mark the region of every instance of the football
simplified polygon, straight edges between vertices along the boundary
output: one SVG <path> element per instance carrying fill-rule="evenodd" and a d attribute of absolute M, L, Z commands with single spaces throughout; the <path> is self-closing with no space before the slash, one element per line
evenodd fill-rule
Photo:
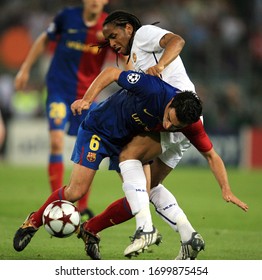
<path fill-rule="evenodd" d="M 80 223 L 80 214 L 78 210 L 75 205 L 68 201 L 62 200 L 58 200 L 49 204 L 46 208 L 43 214 L 42 218 L 44 227 L 49 234 L 56 237 L 61 238 L 69 237 L 71 235 L 76 232 L 79 227 Z"/>

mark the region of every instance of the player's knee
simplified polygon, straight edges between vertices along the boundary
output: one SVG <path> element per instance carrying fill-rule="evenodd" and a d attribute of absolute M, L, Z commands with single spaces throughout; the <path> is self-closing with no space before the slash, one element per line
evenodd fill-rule
<path fill-rule="evenodd" d="M 135 159 L 135 157 L 132 152 L 131 152 L 127 149 L 123 149 L 119 156 L 119 161 L 121 162 L 131 159 Z"/>
<path fill-rule="evenodd" d="M 82 198 L 87 192 L 85 189 L 86 188 L 81 187 L 81 185 L 73 185 L 71 184 L 65 188 L 65 196 L 66 200 L 70 201 L 71 202 L 75 202 Z"/>
<path fill-rule="evenodd" d="M 58 139 L 55 139 L 51 141 L 51 152 L 56 154 L 61 153 L 62 153 L 63 149 L 63 142 Z"/>

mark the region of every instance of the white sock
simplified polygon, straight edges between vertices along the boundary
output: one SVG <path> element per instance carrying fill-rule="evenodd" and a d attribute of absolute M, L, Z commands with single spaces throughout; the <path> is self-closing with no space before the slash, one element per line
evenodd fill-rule
<path fill-rule="evenodd" d="M 174 229 L 174 230 L 179 232 L 182 242 L 188 241 L 191 237 L 192 233 L 196 231 L 194 229 L 191 225 L 182 209 L 179 206 L 176 199 L 173 194 L 166 189 L 163 185 L 159 184 L 158 186 L 151 189 L 150 194 L 150 200 L 153 204 L 158 215 Z"/>
<path fill-rule="evenodd" d="M 136 223 L 136 229 L 141 228 L 146 232 L 150 232 L 153 230 L 151 213 L 150 212 L 149 197 L 146 188 L 146 179 L 143 168 L 142 163 L 138 160 L 127 160 L 119 164 L 119 165 L 123 179 L 123 190 L 130 206 L 133 215 L 135 215 Z"/>

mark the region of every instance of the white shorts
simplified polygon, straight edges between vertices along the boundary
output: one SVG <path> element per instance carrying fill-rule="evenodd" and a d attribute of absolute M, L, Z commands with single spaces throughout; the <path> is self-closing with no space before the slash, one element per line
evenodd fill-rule
<path fill-rule="evenodd" d="M 191 144 L 189 140 L 187 139 L 183 133 L 179 132 L 172 133 L 168 132 L 161 132 L 161 143 L 162 153 L 159 157 L 163 163 L 164 163 L 171 168 L 175 168 L 181 159 L 185 151 L 186 151 L 190 148 Z"/>
<path fill-rule="evenodd" d="M 191 146 L 191 145 L 190 141 L 186 138 L 184 134 L 180 132 L 176 132 L 172 133 L 168 132 L 162 132 L 160 133 L 161 137 L 161 143 L 162 153 L 159 157 L 163 163 L 164 163 L 169 167 L 174 169 L 181 159 L 185 151 L 186 152 Z M 202 123 L 204 123 L 203 116 L 200 117 Z"/>

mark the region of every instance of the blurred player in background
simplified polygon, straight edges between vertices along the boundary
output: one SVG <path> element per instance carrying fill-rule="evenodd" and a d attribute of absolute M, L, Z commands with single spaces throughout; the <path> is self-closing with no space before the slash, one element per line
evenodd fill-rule
<path fill-rule="evenodd" d="M 76 136 L 81 121 L 85 118 L 86 112 L 81 116 L 73 116 L 70 109 L 70 105 L 74 100 L 82 98 L 86 90 L 100 72 L 110 48 L 101 49 L 99 52 L 97 45 L 102 43 L 104 39 L 102 32 L 102 25 L 107 15 L 103 10 L 109 0 L 83 0 L 83 7 L 72 7 L 61 10 L 55 17 L 53 21 L 46 30 L 37 38 L 28 54 L 15 79 L 15 86 L 17 90 L 24 89 L 29 79 L 31 69 L 33 65 L 44 51 L 50 41 L 55 42 L 56 46 L 55 50 L 46 78 L 47 90 L 48 94 L 46 102 L 46 114 L 48 119 L 50 143 L 50 151 L 48 169 L 48 173 L 51 190 L 54 191 L 63 185 L 64 169 L 64 162 L 63 158 L 64 142 L 65 133 L 72 136 Z M 83 218 L 89 218 L 93 216 L 93 212 L 88 207 L 88 193 L 78 203 L 78 208 Z M 96 106 L 95 102 L 92 106 Z"/>

